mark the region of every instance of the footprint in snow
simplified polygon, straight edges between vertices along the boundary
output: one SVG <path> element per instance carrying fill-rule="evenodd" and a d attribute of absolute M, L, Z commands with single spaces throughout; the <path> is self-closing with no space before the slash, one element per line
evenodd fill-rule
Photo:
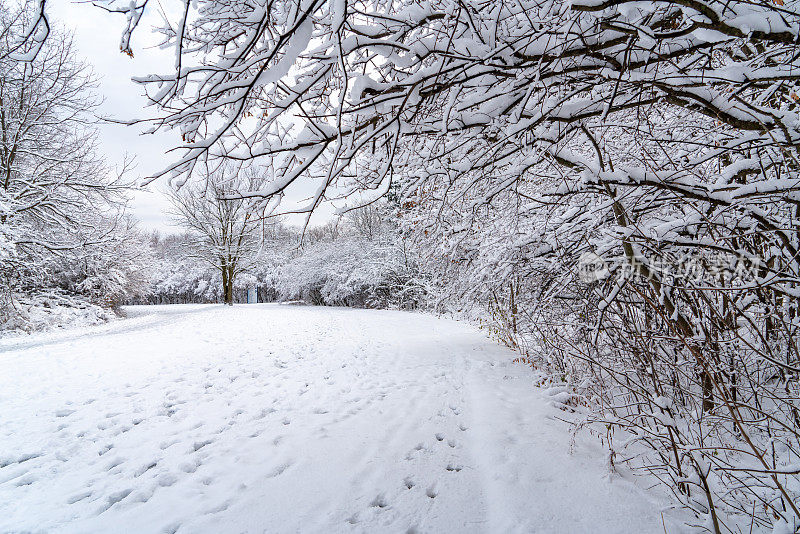
<path fill-rule="evenodd" d="M 272 413 L 276 412 L 276 409 L 271 407 L 271 408 L 263 409 L 253 418 L 255 419 L 261 419 Z"/>
<path fill-rule="evenodd" d="M 107 497 L 106 504 L 99 510 L 98 515 L 106 511 L 110 508 L 124 499 L 132 493 L 133 489 L 126 489 L 112 494 Z"/>
<path fill-rule="evenodd" d="M 111 431 L 111 436 L 116 436 L 129 431 L 132 427 L 128 425 L 124 425 L 117 427 L 112 433 Z"/>
<path fill-rule="evenodd" d="M 194 473 L 201 464 L 200 460 L 196 460 L 193 462 L 184 462 L 179 465 L 180 470 L 186 473 Z"/>
<path fill-rule="evenodd" d="M 132 502 L 144 503 L 148 501 L 153 495 L 155 491 L 155 488 L 150 488 L 146 489 L 142 489 L 131 494 L 127 501 Z"/>
<path fill-rule="evenodd" d="M 196 442 L 193 445 L 193 451 L 196 452 L 200 450 L 202 448 L 214 442 L 212 441 L 214 440 L 206 440 L 202 441 Z"/>
<path fill-rule="evenodd" d="M 436 486 L 436 482 L 426 489 L 426 494 L 429 498 L 433 499 L 438 495 L 438 491 Z"/>
<path fill-rule="evenodd" d="M 289 461 L 279 465 L 274 468 L 267 474 L 267 478 L 274 478 L 284 473 L 293 463 Z"/>
<path fill-rule="evenodd" d="M 23 454 L 15 458 L 13 457 L 0 457 L 0 468 L 4 468 L 13 464 L 20 464 L 35 458 L 41 457 L 43 453 L 37 452 L 35 453 L 31 453 Z"/>
<path fill-rule="evenodd" d="M 16 481 L 15 486 L 20 487 L 32 485 L 33 483 L 37 481 L 36 477 L 30 474 L 26 474 L 20 478 Z"/>
<path fill-rule="evenodd" d="M 157 466 L 157 459 L 152 461 L 144 464 L 135 470 L 134 477 L 139 477 L 151 469 Z"/>
<path fill-rule="evenodd" d="M 105 470 L 110 471 L 114 469 L 124 463 L 124 459 L 120 457 L 116 457 L 108 463 Z"/>
<path fill-rule="evenodd" d="M 205 513 L 210 514 L 215 514 L 224 511 L 228 509 L 230 505 L 230 502 L 226 501 L 210 509 Z"/>
<path fill-rule="evenodd" d="M 86 491 L 73 495 L 67 499 L 67 504 L 74 504 L 80 501 L 92 496 L 92 491 Z"/>
<path fill-rule="evenodd" d="M 160 450 L 164 450 L 175 444 L 176 444 L 180 441 L 178 439 L 175 439 L 167 441 L 162 441 L 159 446 Z"/>
<path fill-rule="evenodd" d="M 383 509 L 389 506 L 384 494 L 380 492 L 373 500 L 370 504 L 371 507 L 375 507 Z"/>

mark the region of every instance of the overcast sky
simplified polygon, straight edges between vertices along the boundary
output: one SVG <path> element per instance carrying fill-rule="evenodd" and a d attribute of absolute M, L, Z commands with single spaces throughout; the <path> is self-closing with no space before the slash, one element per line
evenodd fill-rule
<path fill-rule="evenodd" d="M 160 13 L 151 8 L 143 18 L 132 42 L 134 57 L 129 57 L 119 52 L 119 43 L 125 20 L 122 16 L 109 13 L 90 4 L 65 1 L 47 2 L 49 20 L 55 25 L 64 27 L 73 32 L 79 55 L 92 66 L 99 79 L 99 92 L 105 99 L 100 109 L 101 115 L 126 120 L 155 115 L 155 109 L 145 107 L 147 102 L 142 88 L 131 81 L 131 77 L 171 71 L 174 61 L 173 50 L 161 50 L 156 47 L 157 36 L 150 30 L 161 21 Z M 126 156 L 134 159 L 136 165 L 132 174 L 137 179 L 150 175 L 167 166 L 171 157 L 166 151 L 180 141 L 176 134 L 166 133 L 142 135 L 143 128 L 106 123 L 100 126 L 101 147 L 111 168 L 120 168 Z M 171 223 L 167 214 L 170 205 L 162 192 L 166 187 L 165 181 L 158 181 L 133 196 L 131 208 L 143 229 L 173 232 L 178 231 Z M 326 208 L 312 222 L 320 223 L 330 218 L 331 208 Z M 170 5 L 170 0 L 154 3 L 154 8 Z M 287 222 L 299 224 L 302 218 L 295 217 Z M 295 198 L 306 195 L 295 193 Z"/>
<path fill-rule="evenodd" d="M 142 108 L 146 103 L 142 89 L 131 81 L 132 76 L 167 70 L 171 64 L 169 52 L 151 47 L 154 36 L 144 26 L 136 37 L 135 59 L 119 53 L 119 43 L 124 20 L 120 15 L 113 15 L 91 5 L 60 1 L 47 3 L 49 19 L 56 25 L 60 25 L 74 32 L 78 53 L 93 69 L 100 79 L 99 93 L 105 98 L 100 110 L 103 115 L 124 119 L 144 116 L 147 111 Z M 170 158 L 164 152 L 175 143 L 175 136 L 167 134 L 151 135 L 141 135 L 142 127 L 102 124 L 100 128 L 101 149 L 111 168 L 120 168 L 126 156 L 134 158 L 136 166 L 132 173 L 137 179 L 155 172 L 166 165 Z M 140 220 L 142 228 L 174 231 L 164 210 L 170 206 L 156 184 L 135 194 L 131 206 L 134 213 Z M 154 12 L 142 24 L 149 26 L 153 23 Z"/>

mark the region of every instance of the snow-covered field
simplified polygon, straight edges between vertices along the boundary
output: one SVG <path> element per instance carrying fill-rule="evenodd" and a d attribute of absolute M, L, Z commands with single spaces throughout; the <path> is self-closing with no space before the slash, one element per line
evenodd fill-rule
<path fill-rule="evenodd" d="M 556 418 L 569 416 L 550 406 L 532 383 L 532 371 L 511 361 L 515 354 L 490 341 L 469 325 L 422 315 L 397 312 L 273 305 L 130 307 L 129 318 L 105 326 L 0 341 L 0 532 L 35 531 L 82 532 L 566 532 L 665 532 L 658 506 L 641 489 L 617 475 L 610 475 L 599 443 L 580 434 L 571 447 L 570 426 Z"/>

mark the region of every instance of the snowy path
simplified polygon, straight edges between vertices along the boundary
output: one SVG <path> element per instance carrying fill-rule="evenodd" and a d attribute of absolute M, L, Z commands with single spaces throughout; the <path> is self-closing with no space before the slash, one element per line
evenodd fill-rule
<path fill-rule="evenodd" d="M 515 356 L 465 324 L 407 313 L 268 305 L 234 307 L 154 307 L 131 310 L 136 317 L 94 329 L 0 342 L 0 532 L 33 531 L 86 532 L 588 532 L 664 532 L 659 511 L 640 489 L 617 477 L 610 479 L 598 444 L 580 439 L 571 455 L 568 425 L 553 418 L 563 413 L 547 406 L 524 367 L 509 362 Z"/>

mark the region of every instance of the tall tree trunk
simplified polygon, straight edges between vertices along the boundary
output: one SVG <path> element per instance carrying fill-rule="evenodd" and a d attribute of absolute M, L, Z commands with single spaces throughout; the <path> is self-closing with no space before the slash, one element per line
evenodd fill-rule
<path fill-rule="evenodd" d="M 226 281 L 224 291 L 224 300 L 225 304 L 232 306 L 234 302 L 234 275 L 232 266 L 228 266 L 227 271 L 227 276 L 224 277 Z"/>
<path fill-rule="evenodd" d="M 223 293 L 223 303 L 227 305 L 233 305 L 232 294 L 232 282 L 230 278 L 227 266 L 224 266 L 221 272 L 222 279 Z"/>

